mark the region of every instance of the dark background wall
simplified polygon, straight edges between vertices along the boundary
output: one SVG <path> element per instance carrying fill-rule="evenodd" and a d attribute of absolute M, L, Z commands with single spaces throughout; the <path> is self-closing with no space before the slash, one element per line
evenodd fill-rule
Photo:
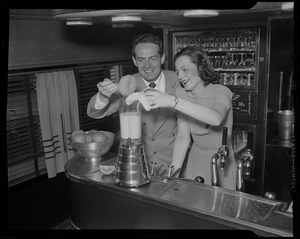
<path fill-rule="evenodd" d="M 269 97 L 268 101 L 269 103 L 268 108 L 274 110 L 281 110 L 277 107 L 279 107 L 280 72 L 283 72 L 282 92 L 282 96 L 281 109 L 291 109 L 291 101 L 293 97 L 289 95 L 291 91 L 288 89 L 291 83 L 290 80 L 292 69 L 294 65 L 294 42 L 295 38 L 294 27 L 293 28 L 294 23 L 293 19 L 273 19 L 271 23 L 271 36 L 270 55 L 269 90 Z"/>
<path fill-rule="evenodd" d="M 162 37 L 162 30 L 149 27 L 138 26 L 131 28 L 114 28 L 109 25 L 75 26 L 67 26 L 64 21 L 34 20 L 24 20 L 14 19 L 10 21 L 9 32 L 8 63 L 9 69 L 24 68 L 39 66 L 44 66 L 87 62 L 104 61 L 112 59 L 131 59 L 131 42 L 133 38 L 137 33 L 150 32 L 156 33 Z"/>
<path fill-rule="evenodd" d="M 68 180 L 64 173 L 59 173 L 56 177 L 49 179 L 45 178 L 36 182 L 20 187 L 8 192 L 9 208 L 9 229 L 50 229 L 66 220 L 69 214 L 69 205 Z"/>

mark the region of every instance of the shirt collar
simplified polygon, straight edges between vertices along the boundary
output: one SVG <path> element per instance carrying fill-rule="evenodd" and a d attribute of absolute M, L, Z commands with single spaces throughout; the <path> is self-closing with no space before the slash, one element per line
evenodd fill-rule
<path fill-rule="evenodd" d="M 156 85 L 155 89 L 159 90 L 163 92 L 165 91 L 165 77 L 162 71 L 161 72 L 159 76 L 153 83 L 157 84 Z M 149 83 L 148 81 L 147 81 L 143 78 L 142 78 L 145 83 L 148 88 L 149 86 L 148 87 Z"/>

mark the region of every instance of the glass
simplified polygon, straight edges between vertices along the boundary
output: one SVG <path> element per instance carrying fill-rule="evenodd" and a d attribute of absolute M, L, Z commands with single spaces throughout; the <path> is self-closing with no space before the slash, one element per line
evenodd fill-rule
<path fill-rule="evenodd" d="M 235 68 L 236 66 L 237 57 L 237 53 L 228 53 L 227 56 L 227 64 L 228 68 Z"/>
<path fill-rule="evenodd" d="M 255 84 L 254 73 L 248 73 L 247 76 L 247 86 L 254 86 Z"/>
<path fill-rule="evenodd" d="M 239 76 L 239 84 L 243 86 L 247 86 L 248 84 L 248 79 L 247 74 L 243 73 L 242 72 Z"/>
<path fill-rule="evenodd" d="M 191 37 L 191 43 L 189 43 L 193 46 L 197 47 L 198 39 L 197 37 L 193 37 L 192 39 Z"/>
<path fill-rule="evenodd" d="M 255 68 L 255 53 L 251 53 L 251 59 L 249 65 L 250 66 L 252 67 L 250 68 Z"/>
<path fill-rule="evenodd" d="M 214 67 L 217 68 L 221 68 L 222 66 L 221 56 L 215 56 L 214 59 L 215 57 L 214 62 Z"/>
<path fill-rule="evenodd" d="M 206 50 L 214 50 L 215 48 L 215 38 L 211 37 L 210 37 L 206 40 L 207 44 L 207 48 L 209 48 Z"/>
<path fill-rule="evenodd" d="M 239 81 L 238 76 L 239 78 L 239 74 L 238 73 L 234 73 L 234 76 L 233 85 L 235 85 L 235 86 L 240 84 Z"/>
<path fill-rule="evenodd" d="M 248 48 L 248 38 L 243 36 L 239 36 L 238 38 L 238 42 L 237 44 L 239 49 L 242 50 L 247 50 Z"/>
<path fill-rule="evenodd" d="M 251 50 L 255 50 L 256 46 L 256 37 L 254 36 L 249 36 L 248 39 L 248 49 Z"/>
<path fill-rule="evenodd" d="M 222 51 L 220 50 L 225 50 L 225 39 L 223 38 L 217 38 L 216 41 L 216 49 Z"/>
<path fill-rule="evenodd" d="M 221 66 L 223 69 L 227 68 L 227 60 L 226 56 L 222 56 L 221 59 Z"/>
<path fill-rule="evenodd" d="M 132 104 L 128 105 L 125 100 L 126 96 L 119 101 L 119 103 L 120 129 L 120 133 L 121 139 L 139 139 L 141 136 L 141 122 L 142 106 L 140 102 L 135 100 Z"/>
<path fill-rule="evenodd" d="M 201 38 L 200 43 L 203 50 L 205 51 L 207 47 L 207 43 L 205 38 Z"/>
<path fill-rule="evenodd" d="M 253 66 L 254 62 L 254 59 L 252 54 L 255 54 L 253 53 L 245 53 L 245 59 L 244 64 L 246 67 L 250 67 Z"/>
<path fill-rule="evenodd" d="M 208 56 L 208 58 L 214 68 L 215 68 L 215 56 Z"/>
<path fill-rule="evenodd" d="M 184 48 L 188 46 L 196 46 L 196 38 L 188 37 L 176 37 L 176 50 L 177 52 Z"/>
<path fill-rule="evenodd" d="M 232 144 L 234 153 L 236 158 L 238 158 L 238 152 L 240 151 L 247 146 L 247 137 L 248 131 L 244 129 L 234 129 L 232 133 Z"/>
<path fill-rule="evenodd" d="M 220 79 L 219 83 L 222 84 L 224 84 L 224 74 L 226 73 L 220 73 Z"/>
<path fill-rule="evenodd" d="M 200 38 L 197 38 L 196 41 L 196 43 L 195 43 L 197 47 L 201 48 L 201 42 Z"/>
<path fill-rule="evenodd" d="M 280 110 L 278 113 L 277 117 L 278 133 L 280 139 L 285 140 L 291 140 L 293 132 L 293 111 L 291 110 Z"/>
<path fill-rule="evenodd" d="M 227 50 L 235 50 L 236 48 L 236 41 L 234 37 L 229 37 L 231 38 L 226 38 L 226 46 Z"/>
<path fill-rule="evenodd" d="M 238 66 L 240 67 L 244 67 L 245 66 L 244 55 L 246 53 L 237 53 L 240 57 L 238 62 Z"/>
<path fill-rule="evenodd" d="M 223 76 L 222 80 L 223 78 L 223 84 L 226 85 L 227 85 L 227 73 L 223 73 L 222 77 Z"/>
<path fill-rule="evenodd" d="M 230 73 L 225 73 L 224 76 L 224 85 L 234 85 L 234 74 Z"/>
<path fill-rule="evenodd" d="M 177 37 L 176 40 L 176 52 L 178 52 L 181 48 L 182 50 L 182 39 L 179 37 Z"/>

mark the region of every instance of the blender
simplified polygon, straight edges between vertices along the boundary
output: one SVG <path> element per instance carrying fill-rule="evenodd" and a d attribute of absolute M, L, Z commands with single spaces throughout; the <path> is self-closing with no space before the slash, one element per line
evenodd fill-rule
<path fill-rule="evenodd" d="M 145 184 L 149 183 L 150 179 L 148 167 L 144 151 L 144 147 L 142 142 L 141 133 L 142 130 L 141 125 L 142 105 L 139 101 L 135 101 L 130 104 L 126 104 L 125 97 L 119 100 L 120 108 L 119 106 L 120 126 L 120 136 L 121 138 L 119 147 L 115 173 L 114 180 L 115 184 L 128 187 L 138 187 Z"/>

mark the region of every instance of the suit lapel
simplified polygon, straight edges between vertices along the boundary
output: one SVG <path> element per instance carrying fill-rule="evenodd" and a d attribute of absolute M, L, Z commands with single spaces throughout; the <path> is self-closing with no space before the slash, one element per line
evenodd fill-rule
<path fill-rule="evenodd" d="M 167 120 L 168 116 L 172 110 L 171 108 L 158 108 L 157 111 L 158 109 L 157 115 L 153 132 L 153 135 L 157 132 L 164 123 Z M 176 92 L 174 91 L 176 90 L 174 81 L 170 79 L 166 73 L 166 72 L 162 71 L 164 72 L 166 86 L 165 87 L 165 92 L 167 92 L 171 95 L 175 95 Z"/>
<path fill-rule="evenodd" d="M 136 92 L 140 92 L 144 90 L 146 87 L 147 89 L 147 86 L 142 78 L 139 74 L 135 74 L 134 76 L 136 79 Z"/>
<path fill-rule="evenodd" d="M 153 129 L 152 136 L 157 132 L 164 123 L 168 117 L 168 116 L 172 110 L 171 108 L 159 108 L 157 109 L 153 109 L 149 112 L 143 110 L 143 112 L 145 119 L 148 123 L 148 124 L 153 125 Z M 176 84 L 169 74 L 165 71 L 163 71 L 165 78 L 165 92 L 167 92 L 172 95 L 175 95 L 176 85 Z M 133 74 L 136 79 L 136 92 L 141 91 L 148 87 L 147 86 L 139 74 Z"/>
<path fill-rule="evenodd" d="M 156 122 L 157 117 L 159 110 L 160 109 L 152 109 L 151 111 L 147 111 L 143 109 L 142 116 L 143 120 L 149 125 L 149 129 L 154 129 Z M 147 86 L 142 78 L 139 74 L 135 74 L 134 76 L 136 79 L 136 92 L 140 92 L 144 90 Z M 146 133 L 150 135 L 151 135 L 153 131 L 151 132 Z"/>

